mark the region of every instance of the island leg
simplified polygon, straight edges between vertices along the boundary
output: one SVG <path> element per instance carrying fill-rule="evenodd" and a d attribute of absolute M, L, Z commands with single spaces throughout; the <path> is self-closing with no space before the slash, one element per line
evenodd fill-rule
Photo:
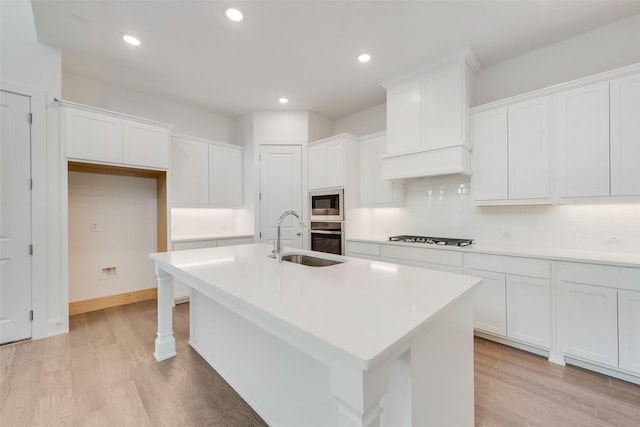
<path fill-rule="evenodd" d="M 370 370 L 366 371 L 350 366 L 336 365 L 330 366 L 330 391 L 337 400 L 336 410 L 337 414 L 337 426 L 342 427 L 380 427 L 380 417 L 383 411 L 380 405 L 380 401 L 387 391 L 388 373 L 389 363 L 384 363 Z"/>
<path fill-rule="evenodd" d="M 157 264 L 155 266 L 155 273 L 157 277 L 157 285 L 158 289 L 157 296 L 158 327 L 154 356 L 157 361 L 165 360 L 176 356 L 175 345 L 175 340 L 173 336 L 172 325 L 173 293 L 172 276 L 159 268 Z"/>

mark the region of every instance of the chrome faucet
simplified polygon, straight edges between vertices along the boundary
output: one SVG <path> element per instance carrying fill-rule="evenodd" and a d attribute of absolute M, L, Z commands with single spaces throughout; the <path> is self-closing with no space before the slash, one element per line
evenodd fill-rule
<path fill-rule="evenodd" d="M 283 221 L 288 215 L 292 215 L 298 218 L 300 226 L 304 229 L 304 224 L 302 219 L 300 215 L 296 212 L 292 210 L 286 211 L 279 217 L 277 224 L 277 239 L 275 253 L 278 264 L 282 262 L 282 250 L 281 229 L 281 225 Z"/>

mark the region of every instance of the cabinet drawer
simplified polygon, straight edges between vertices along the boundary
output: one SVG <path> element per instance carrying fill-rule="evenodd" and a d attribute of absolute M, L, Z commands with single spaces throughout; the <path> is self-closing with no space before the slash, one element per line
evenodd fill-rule
<path fill-rule="evenodd" d="M 422 262 L 432 264 L 436 264 L 462 268 L 462 260 L 463 256 L 461 252 L 445 250 L 407 247 L 406 246 L 384 245 L 383 250 L 384 257 L 389 258 L 393 258 L 401 260 Z"/>
<path fill-rule="evenodd" d="M 347 244 L 347 251 L 348 253 L 368 255 L 376 257 L 380 256 L 380 244 L 360 242 L 350 241 Z"/>
<path fill-rule="evenodd" d="M 557 263 L 557 276 L 560 281 L 587 284 L 636 291 L 640 291 L 640 269 L 627 267 L 606 266 L 604 265 L 566 262 Z"/>
<path fill-rule="evenodd" d="M 480 254 L 470 254 L 465 254 L 465 263 L 467 268 L 487 271 L 491 271 L 517 275 L 549 279 L 551 276 L 551 263 L 548 261 L 528 258 L 514 257 Z"/>
<path fill-rule="evenodd" d="M 206 248 L 217 247 L 217 240 L 201 240 L 199 241 L 191 241 L 175 242 L 172 246 L 174 251 Z"/>

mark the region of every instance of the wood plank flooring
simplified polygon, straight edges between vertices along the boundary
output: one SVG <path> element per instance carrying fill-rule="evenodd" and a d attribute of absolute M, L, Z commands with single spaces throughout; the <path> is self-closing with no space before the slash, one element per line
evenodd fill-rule
<path fill-rule="evenodd" d="M 203 359 L 188 346 L 188 304 L 177 305 L 174 311 L 174 331 L 177 343 L 177 357 L 158 364 L 153 357 L 156 322 L 156 304 L 151 300 L 70 317 L 70 334 L 0 347 L 0 426 L 196 426 L 245 427 L 266 425 L 260 418 Z M 640 427 L 640 386 L 635 385 L 577 368 L 552 365 L 544 358 L 481 339 L 475 338 L 475 373 L 476 427 L 553 426 L 607 426 Z"/>

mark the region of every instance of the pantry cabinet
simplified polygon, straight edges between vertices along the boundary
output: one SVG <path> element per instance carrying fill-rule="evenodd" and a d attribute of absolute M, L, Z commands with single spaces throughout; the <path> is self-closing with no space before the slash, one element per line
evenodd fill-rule
<path fill-rule="evenodd" d="M 381 156 L 386 152 L 386 132 L 381 132 L 362 137 L 358 146 L 359 198 L 360 205 L 372 207 L 395 207 L 402 206 L 404 201 L 404 185 L 401 183 L 382 179 L 382 171 Z"/>
<path fill-rule="evenodd" d="M 239 207 L 243 205 L 243 152 L 242 147 L 181 135 L 174 135 L 171 144 L 171 193 L 172 207 Z"/>
<path fill-rule="evenodd" d="M 550 96 L 543 97 L 499 107 L 473 114 L 472 119 L 473 158 L 472 195 L 476 205 L 511 204 L 551 204 L 551 133 Z"/>
<path fill-rule="evenodd" d="M 150 169 L 168 169 L 170 126 L 155 122 L 75 104 L 71 106 L 64 104 L 61 108 L 62 124 L 62 135 L 66 148 L 66 157 L 70 160 L 82 162 L 99 163 L 120 166 Z"/>
<path fill-rule="evenodd" d="M 346 134 L 341 134 L 329 138 L 309 143 L 307 152 L 308 186 L 309 190 L 314 190 L 327 188 L 346 187 L 348 179 L 347 167 L 352 168 L 357 160 L 357 138 L 352 135 Z"/>

